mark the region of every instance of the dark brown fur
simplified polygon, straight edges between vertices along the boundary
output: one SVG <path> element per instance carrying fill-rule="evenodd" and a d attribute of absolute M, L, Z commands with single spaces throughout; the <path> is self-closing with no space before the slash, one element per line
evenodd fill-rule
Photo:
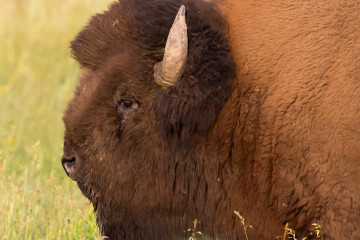
<path fill-rule="evenodd" d="M 79 62 L 83 70 L 74 97 L 69 104 L 64 116 L 65 128 L 64 156 L 76 158 L 74 178 L 84 194 L 94 204 L 102 233 L 112 239 L 184 239 L 190 234 L 186 232 L 196 218 L 200 221 L 198 228 L 207 238 L 244 239 L 242 225 L 232 211 L 237 210 L 253 228 L 248 228 L 249 240 L 274 239 L 281 234 L 285 223 L 295 230 L 298 238 L 314 236 L 312 222 L 320 223 L 328 240 L 355 239 L 359 236 L 360 218 L 360 143 L 360 84 L 358 80 L 360 73 L 360 6 L 353 1 L 338 1 L 323 3 L 317 1 L 267 0 L 251 1 L 227 0 L 218 5 L 226 17 L 227 25 L 213 4 L 201 1 L 151 0 L 123 0 L 111 6 L 107 12 L 95 16 L 71 44 L 73 55 Z M 184 75 L 174 87 L 163 89 L 155 84 L 153 77 L 153 65 L 162 59 L 163 50 L 169 29 L 181 4 L 186 5 L 189 40 L 189 54 Z M 119 103 L 124 97 L 138 102 L 139 108 L 125 115 L 119 114 Z"/>

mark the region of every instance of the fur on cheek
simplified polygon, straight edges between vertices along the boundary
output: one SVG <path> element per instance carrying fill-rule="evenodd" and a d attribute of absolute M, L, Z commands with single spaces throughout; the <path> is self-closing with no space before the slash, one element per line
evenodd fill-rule
<path fill-rule="evenodd" d="M 216 123 L 217 116 L 223 105 L 230 95 L 233 81 L 235 77 L 235 67 L 233 59 L 231 55 L 227 41 L 223 33 L 218 30 L 210 28 L 210 26 L 196 22 L 195 26 L 191 25 L 192 21 L 191 14 L 189 14 L 188 32 L 189 38 L 189 48 L 186 68 L 183 76 L 177 83 L 177 84 L 166 89 L 159 89 L 155 98 L 153 105 L 154 112 L 161 129 L 166 137 L 177 136 L 183 141 L 188 141 L 196 133 L 204 134 Z"/>

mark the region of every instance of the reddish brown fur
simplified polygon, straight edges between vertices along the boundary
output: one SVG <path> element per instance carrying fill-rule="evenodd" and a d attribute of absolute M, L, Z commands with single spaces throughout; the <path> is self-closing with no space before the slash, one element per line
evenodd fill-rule
<path fill-rule="evenodd" d="M 187 2 L 190 39 L 189 58 L 185 75 L 176 86 L 163 90 L 154 83 L 152 75 L 153 64 L 159 61 L 168 30 L 180 4 L 176 1 L 154 1 L 127 0 L 113 6 L 109 12 L 95 17 L 71 45 L 75 57 L 84 69 L 74 99 L 70 102 L 64 118 L 66 128 L 64 156 L 76 156 L 76 179 L 81 190 L 94 204 L 98 212 L 98 221 L 103 233 L 114 239 L 155 239 L 184 238 L 195 217 L 201 222 L 198 228 L 206 236 L 223 239 L 244 239 L 241 223 L 232 212 L 237 209 L 254 228 L 248 230 L 249 240 L 272 239 L 281 234 L 285 223 L 295 230 L 299 239 L 306 236 L 311 237 L 312 223 L 320 223 L 328 240 L 357 239 L 360 225 L 360 143 L 360 83 L 358 79 L 360 75 L 360 5 L 352 0 L 325 2 L 318 1 L 268 0 L 250 1 L 228 0 L 219 5 L 229 24 L 227 28 L 211 4 L 198 1 Z M 124 95 L 136 98 L 140 103 L 139 109 L 124 120 L 116 110 L 117 103 Z M 232 56 L 235 60 L 237 76 L 229 96 L 234 74 L 225 36 L 228 30 Z M 217 46 L 212 52 L 201 44 L 201 39 L 212 42 Z M 165 10 L 165 14 L 159 14 L 156 9 Z"/>

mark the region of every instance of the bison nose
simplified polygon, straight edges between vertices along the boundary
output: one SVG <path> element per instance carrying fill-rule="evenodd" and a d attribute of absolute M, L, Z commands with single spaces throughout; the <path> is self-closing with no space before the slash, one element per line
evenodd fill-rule
<path fill-rule="evenodd" d="M 75 180 L 75 157 L 71 156 L 72 157 L 64 156 L 62 158 L 62 164 L 65 171 L 68 176 L 73 180 Z"/>

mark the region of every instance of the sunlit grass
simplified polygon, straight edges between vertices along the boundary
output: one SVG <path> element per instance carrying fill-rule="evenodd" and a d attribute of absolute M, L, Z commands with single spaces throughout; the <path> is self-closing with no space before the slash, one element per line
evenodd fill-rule
<path fill-rule="evenodd" d="M 63 126 L 61 119 L 66 101 L 71 98 L 78 71 L 78 65 L 70 57 L 69 42 L 88 20 L 89 16 L 105 8 L 112 0 L 89 0 L 85 1 L 65 0 L 14 0 L 10 1 L 0 0 L 0 155 L 0 239 L 97 239 L 99 236 L 90 205 L 77 188 L 76 184 L 66 177 L 60 163 L 62 148 Z"/>

